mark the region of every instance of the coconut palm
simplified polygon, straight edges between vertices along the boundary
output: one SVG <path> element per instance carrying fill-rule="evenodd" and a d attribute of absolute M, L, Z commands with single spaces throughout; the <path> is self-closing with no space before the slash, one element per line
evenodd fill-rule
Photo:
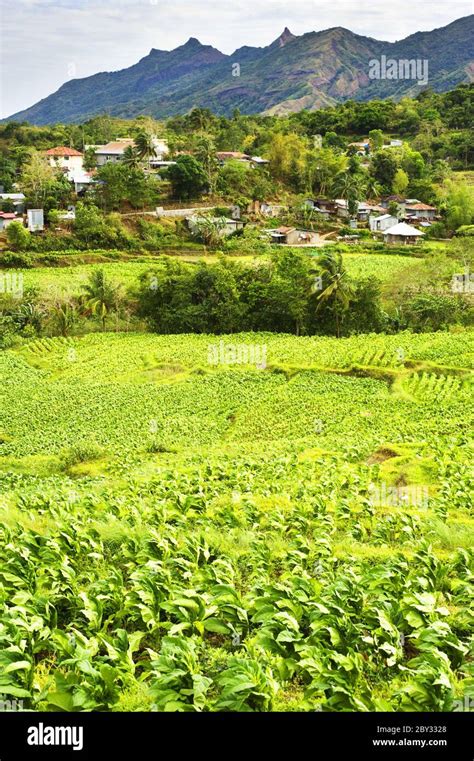
<path fill-rule="evenodd" d="M 137 169 L 140 164 L 140 157 L 137 148 L 132 146 L 127 146 L 123 153 L 123 163 L 131 169 Z"/>
<path fill-rule="evenodd" d="M 334 194 L 347 201 L 347 207 L 349 215 L 352 218 L 357 214 L 358 202 L 362 197 L 365 191 L 365 185 L 362 176 L 348 172 L 339 173 L 335 179 L 333 187 Z"/>
<path fill-rule="evenodd" d="M 120 301 L 120 287 L 112 283 L 106 276 L 103 269 L 99 269 L 93 271 L 89 277 L 89 281 L 81 286 L 84 293 L 84 305 L 90 312 L 101 320 L 103 332 L 104 331 L 108 314 L 112 311 L 118 308 Z"/>
<path fill-rule="evenodd" d="M 154 157 L 156 154 L 155 144 L 154 143 L 153 138 L 149 133 L 142 131 L 137 134 L 134 141 L 138 157 L 140 160 L 148 162 L 150 158 Z"/>
<path fill-rule="evenodd" d="M 332 304 L 335 317 L 336 329 L 336 334 L 339 339 L 340 335 L 340 321 L 341 315 L 348 307 L 352 293 L 352 289 L 347 272 L 344 266 L 341 253 L 326 252 L 318 259 L 319 271 L 323 284 L 323 288 L 317 297 L 319 302 L 318 308 L 324 304 Z"/>
<path fill-rule="evenodd" d="M 367 197 L 372 200 L 380 197 L 382 193 L 382 185 L 371 175 L 367 178 L 365 186 Z"/>

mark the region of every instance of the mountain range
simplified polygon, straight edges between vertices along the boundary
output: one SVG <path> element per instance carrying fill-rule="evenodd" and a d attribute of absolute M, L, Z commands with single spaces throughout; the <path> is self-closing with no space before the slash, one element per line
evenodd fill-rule
<path fill-rule="evenodd" d="M 19 120 L 38 125 L 81 122 L 102 113 L 128 118 L 144 114 L 162 118 L 186 112 L 197 106 L 209 108 L 218 114 L 229 115 L 237 108 L 243 113 L 283 114 L 304 109 L 313 110 L 349 99 L 397 98 L 416 95 L 424 86 L 411 79 L 370 79 L 370 61 L 385 58 L 395 60 L 416 59 L 428 61 L 428 87 L 440 92 L 451 89 L 461 82 L 474 81 L 474 14 L 432 31 L 416 33 L 400 41 L 390 43 L 358 35 L 342 27 L 295 36 L 286 28 L 278 39 L 266 47 L 242 47 L 229 56 L 193 37 L 183 45 L 171 51 L 153 49 L 135 65 L 119 71 L 99 73 L 82 79 L 69 80 L 53 94 L 3 121 Z"/>

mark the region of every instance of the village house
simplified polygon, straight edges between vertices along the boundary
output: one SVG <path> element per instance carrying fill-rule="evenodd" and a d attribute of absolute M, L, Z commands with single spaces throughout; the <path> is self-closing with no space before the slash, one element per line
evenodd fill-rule
<path fill-rule="evenodd" d="M 246 213 L 252 215 L 261 215 L 267 217 L 278 217 L 287 210 L 287 206 L 280 204 L 276 204 L 272 202 L 262 202 L 255 200 L 249 203 L 246 209 Z"/>
<path fill-rule="evenodd" d="M 232 235 L 235 232 L 244 228 L 245 224 L 242 220 L 229 218 L 206 216 L 206 220 L 219 225 L 219 231 L 221 235 L 226 236 Z M 200 227 L 199 222 L 203 221 L 203 215 L 193 215 L 186 218 L 186 222 L 191 233 L 195 235 L 200 232 Z"/>
<path fill-rule="evenodd" d="M 389 214 L 383 214 L 379 216 L 369 215 L 369 227 L 372 232 L 383 232 L 391 227 L 393 227 L 398 223 L 398 219 L 396 217 Z"/>
<path fill-rule="evenodd" d="M 90 146 L 86 147 L 93 148 L 96 156 L 97 166 L 99 167 L 111 162 L 115 163 L 122 160 L 126 149 L 135 146 L 135 140 L 132 138 L 119 138 L 104 145 Z M 153 137 L 152 141 L 155 153 L 148 160 L 149 164 L 151 168 L 158 168 L 169 165 L 175 162 L 170 162 L 164 161 L 169 152 L 168 142 L 164 139 Z"/>
<path fill-rule="evenodd" d="M 250 160 L 253 167 L 264 166 L 270 164 L 269 160 L 263 158 L 259 156 L 251 156 Z"/>
<path fill-rule="evenodd" d="M 319 236 L 316 232 L 298 229 L 293 227 L 282 226 L 274 230 L 267 231 L 270 237 L 271 244 L 295 245 L 310 244 L 314 243 L 318 240 Z"/>
<path fill-rule="evenodd" d="M 95 146 L 95 153 L 97 165 L 99 167 L 111 162 L 115 163 L 122 160 L 124 152 L 127 147 L 133 147 L 135 143 L 132 138 L 119 138 L 114 141 L 112 141 L 104 145 Z"/>
<path fill-rule="evenodd" d="M 25 209 L 25 195 L 22 193 L 0 193 L 0 207 L 4 201 L 10 202 L 13 206 L 16 213 L 20 214 L 24 213 Z"/>
<path fill-rule="evenodd" d="M 394 194 L 383 197 L 380 203 L 384 209 L 388 209 L 391 204 L 394 203 L 398 204 L 399 213 L 403 216 L 405 212 L 405 198 L 399 195 Z"/>
<path fill-rule="evenodd" d="M 384 208 L 375 204 L 370 204 L 361 201 L 357 203 L 357 211 L 355 215 L 358 221 L 364 222 L 368 220 L 370 213 L 383 212 Z M 344 199 L 335 199 L 336 211 L 337 216 L 343 219 L 349 219 L 348 202 Z"/>
<path fill-rule="evenodd" d="M 420 241 L 424 233 L 416 228 L 403 222 L 401 222 L 389 228 L 384 231 L 384 243 L 393 243 L 401 245 L 407 245 L 414 244 Z"/>
<path fill-rule="evenodd" d="M 407 222 L 414 221 L 430 222 L 434 221 L 436 214 L 436 208 L 432 206 L 419 202 L 410 202 L 406 200 L 404 208 L 405 208 L 405 218 Z"/>
<path fill-rule="evenodd" d="M 55 168 L 79 171 L 83 169 L 83 155 L 81 152 L 69 147 L 64 146 L 60 146 L 46 150 L 45 154 L 51 167 Z"/>
<path fill-rule="evenodd" d="M 87 171 L 83 170 L 73 170 L 68 172 L 67 176 L 69 180 L 74 186 L 74 192 L 78 195 L 82 195 L 95 181 L 94 176 L 96 170 Z"/>
<path fill-rule="evenodd" d="M 358 202 L 357 220 L 363 222 L 368 221 L 370 214 L 381 213 L 384 211 L 383 207 L 376 204 L 370 204 L 366 202 Z"/>
<path fill-rule="evenodd" d="M 221 151 L 216 153 L 216 157 L 220 165 L 222 166 L 229 161 L 237 161 L 251 165 L 252 167 L 268 165 L 269 161 L 258 156 L 251 156 L 242 152 L 230 151 Z"/>
<path fill-rule="evenodd" d="M 331 216 L 337 214 L 337 206 L 335 201 L 322 198 L 318 198 L 314 199 L 306 199 L 305 204 L 312 208 L 316 211 L 326 216 Z"/>
<path fill-rule="evenodd" d="M 17 216 L 14 212 L 0 212 L 0 232 L 3 232 L 8 226 L 10 224 L 15 221 L 20 221 L 22 224 L 23 222 L 22 218 Z"/>
<path fill-rule="evenodd" d="M 370 152 L 370 140 L 363 140 L 365 141 L 353 142 L 348 144 L 348 148 L 356 148 L 356 154 L 362 156 L 367 156 Z"/>
<path fill-rule="evenodd" d="M 391 203 L 396 203 L 398 207 L 398 216 L 408 222 L 418 223 L 423 222 L 433 222 L 437 216 L 437 209 L 433 206 L 421 202 L 415 198 L 404 198 L 398 195 L 392 195 L 383 198 L 381 202 L 382 206 L 387 210 Z"/>
<path fill-rule="evenodd" d="M 222 165 L 229 161 L 238 161 L 246 163 L 250 161 L 250 156 L 244 153 L 235 151 L 221 151 L 216 153 L 216 157 L 219 163 Z"/>
<path fill-rule="evenodd" d="M 331 215 L 331 213 L 328 208 L 324 208 L 319 206 L 316 200 L 312 199 L 306 199 L 303 203 L 304 207 L 313 211 L 322 217 L 324 221 L 328 221 Z"/>

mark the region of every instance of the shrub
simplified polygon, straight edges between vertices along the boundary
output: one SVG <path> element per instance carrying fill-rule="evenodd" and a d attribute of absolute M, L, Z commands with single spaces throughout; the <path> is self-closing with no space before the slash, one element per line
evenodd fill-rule
<path fill-rule="evenodd" d="M 448 296 L 427 293 L 417 295 L 406 303 L 403 308 L 403 313 L 407 327 L 412 329 L 416 332 L 428 332 L 442 330 L 451 324 L 462 323 L 471 320 L 469 306 L 466 300 L 458 296 Z"/>
<path fill-rule="evenodd" d="M 16 250 L 26 250 L 29 248 L 30 240 L 30 234 L 21 221 L 15 221 L 9 224 L 6 230 L 7 241 L 12 248 Z"/>
<path fill-rule="evenodd" d="M 456 232 L 456 236 L 467 237 L 469 237 L 474 236 L 474 225 L 464 225 L 460 227 L 459 227 L 457 231 Z"/>
<path fill-rule="evenodd" d="M 85 441 L 76 443 L 61 454 L 61 461 L 66 469 L 67 468 L 77 464 L 100 459 L 103 455 L 104 451 L 96 442 L 92 441 L 89 442 Z"/>
<path fill-rule="evenodd" d="M 29 268 L 33 266 L 31 256 L 27 254 L 23 253 L 18 253 L 10 251 L 6 251 L 0 258 L 0 267 L 9 268 Z"/>

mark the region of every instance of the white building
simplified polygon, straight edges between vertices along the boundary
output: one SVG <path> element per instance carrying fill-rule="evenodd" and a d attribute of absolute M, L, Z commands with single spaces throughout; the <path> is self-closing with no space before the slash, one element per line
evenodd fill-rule
<path fill-rule="evenodd" d="M 394 226 L 387 229 L 384 233 L 384 241 L 387 243 L 396 243 L 404 245 L 412 244 L 418 242 L 424 234 L 423 232 L 412 226 L 402 222 L 397 224 Z"/>
<path fill-rule="evenodd" d="M 23 224 L 23 221 L 21 217 L 17 217 L 14 212 L 0 212 L 0 232 L 2 232 L 13 222 L 18 221 Z"/>
<path fill-rule="evenodd" d="M 372 232 L 383 232 L 391 227 L 397 225 L 398 221 L 396 217 L 389 214 L 385 214 L 378 216 L 369 216 L 369 227 Z"/>
<path fill-rule="evenodd" d="M 151 157 L 150 164 L 154 159 L 160 162 L 164 162 L 165 156 L 169 154 L 169 149 L 168 142 L 164 139 L 157 138 L 153 138 L 153 143 L 155 150 L 155 157 Z"/>
<path fill-rule="evenodd" d="M 134 147 L 134 140 L 130 138 L 121 138 L 103 145 L 97 146 L 95 149 L 95 153 L 97 162 L 97 166 L 102 166 L 108 163 L 112 162 L 114 163 L 122 160 L 124 152 L 127 147 Z"/>
<path fill-rule="evenodd" d="M 22 193 L 0 193 L 0 205 L 5 201 L 10 201 L 13 205 L 16 213 L 23 213 L 25 205 L 25 195 Z"/>
<path fill-rule="evenodd" d="M 83 154 L 75 149 L 64 146 L 59 146 L 46 151 L 46 156 L 50 164 L 53 168 L 57 168 L 71 170 L 83 170 Z"/>
<path fill-rule="evenodd" d="M 44 228 L 44 213 L 43 209 L 27 209 L 27 214 L 28 230 L 31 232 L 42 231 Z"/>
<path fill-rule="evenodd" d="M 74 184 L 74 191 L 76 194 L 80 194 L 89 188 L 95 181 L 93 176 L 93 172 L 88 172 L 83 169 L 79 170 L 70 170 L 67 174 L 68 180 Z"/>
<path fill-rule="evenodd" d="M 124 152 L 129 147 L 135 147 L 135 142 L 133 138 L 118 138 L 104 145 L 94 146 L 95 153 L 97 162 L 97 166 L 102 166 L 107 163 L 122 161 Z M 162 165 L 165 157 L 169 152 L 168 144 L 166 140 L 157 138 L 152 138 L 152 142 L 155 150 L 155 155 L 149 159 L 150 166 Z"/>

